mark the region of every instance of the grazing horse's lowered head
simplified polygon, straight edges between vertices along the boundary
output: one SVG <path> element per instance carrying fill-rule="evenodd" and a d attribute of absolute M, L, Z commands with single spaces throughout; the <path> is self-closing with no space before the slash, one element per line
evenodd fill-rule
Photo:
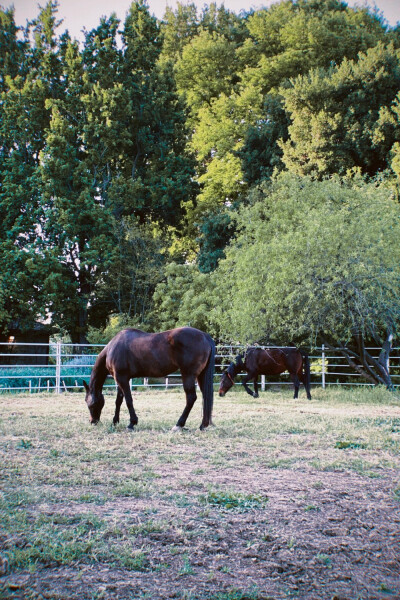
<path fill-rule="evenodd" d="M 234 384 L 234 379 L 238 373 L 244 369 L 244 364 L 241 355 L 238 355 L 235 360 L 235 362 L 231 362 L 227 369 L 223 374 L 221 378 L 219 390 L 219 396 L 222 397 L 229 391 Z"/>
<path fill-rule="evenodd" d="M 86 392 L 85 401 L 88 407 L 90 415 L 90 423 L 95 425 L 99 422 L 102 410 L 104 406 L 105 402 L 104 397 L 102 392 L 91 390 L 90 386 L 84 380 L 83 382 Z"/>

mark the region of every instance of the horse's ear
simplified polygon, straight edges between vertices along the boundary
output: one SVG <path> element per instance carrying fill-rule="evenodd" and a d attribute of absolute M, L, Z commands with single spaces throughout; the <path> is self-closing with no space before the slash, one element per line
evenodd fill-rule
<path fill-rule="evenodd" d="M 86 381 L 84 379 L 83 381 L 83 385 L 85 389 L 87 392 L 89 391 L 89 387 Z"/>

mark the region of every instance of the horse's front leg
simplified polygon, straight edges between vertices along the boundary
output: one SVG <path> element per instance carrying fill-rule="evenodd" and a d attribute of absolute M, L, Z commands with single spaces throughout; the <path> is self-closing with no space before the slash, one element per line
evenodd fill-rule
<path fill-rule="evenodd" d="M 259 397 L 254 394 L 257 392 L 253 392 L 247 384 L 249 384 L 247 383 L 253 379 L 254 379 L 254 384 L 256 384 L 257 375 L 255 378 L 253 374 L 247 374 L 243 380 L 242 383 L 247 393 L 253 397 Z"/>
<path fill-rule="evenodd" d="M 114 417 L 113 418 L 113 425 L 117 425 L 119 423 L 120 413 L 120 409 L 123 401 L 124 395 L 120 387 L 118 387 L 117 390 L 116 404 Z"/>
<path fill-rule="evenodd" d="M 125 398 L 126 403 L 130 416 L 130 422 L 127 429 L 133 430 L 135 425 L 138 423 L 138 418 L 135 412 L 133 404 L 133 400 L 130 388 L 129 382 L 129 378 L 125 375 L 116 375 L 115 379 L 120 390 Z"/>
<path fill-rule="evenodd" d="M 254 398 L 258 398 L 259 397 L 258 388 L 259 390 L 258 383 L 258 378 L 257 375 L 254 379 L 254 395 L 253 393 Z"/>

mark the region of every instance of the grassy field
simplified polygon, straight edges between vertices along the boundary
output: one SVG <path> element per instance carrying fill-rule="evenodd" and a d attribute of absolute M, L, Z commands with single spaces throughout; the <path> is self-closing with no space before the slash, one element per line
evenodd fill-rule
<path fill-rule="evenodd" d="M 137 392 L 135 406 L 140 421 L 135 433 L 127 432 L 128 414 L 124 406 L 120 426 L 111 427 L 115 396 L 108 396 L 100 425 L 90 426 L 82 394 L 0 396 L 1 503 L 0 508 L 0 598 L 111 599 L 253 600 L 294 598 L 350 600 L 400 598 L 400 399 L 383 389 L 314 389 L 312 402 L 307 401 L 302 388 L 299 401 L 292 400 L 290 390 L 268 391 L 256 400 L 238 390 L 214 401 L 214 427 L 200 432 L 201 403 L 198 399 L 183 433 L 170 433 L 185 404 L 182 390 Z"/>

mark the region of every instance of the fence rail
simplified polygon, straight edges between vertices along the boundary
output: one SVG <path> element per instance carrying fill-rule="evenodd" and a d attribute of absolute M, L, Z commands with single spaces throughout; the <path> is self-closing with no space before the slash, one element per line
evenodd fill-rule
<path fill-rule="evenodd" d="M 58 394 L 65 391 L 82 390 L 83 380 L 88 381 L 97 356 L 104 345 L 86 345 L 66 344 L 58 342 L 49 344 L 25 343 L 0 343 L 0 393 L 11 392 L 54 392 Z M 325 387 L 333 385 L 372 385 L 363 381 L 361 376 L 351 370 L 345 358 L 328 351 L 322 346 L 314 349 L 310 355 L 312 385 Z M 131 385 L 134 389 L 152 387 L 166 389 L 183 385 L 179 373 L 174 373 L 165 378 L 159 379 L 140 378 L 132 380 Z M 238 354 L 244 351 L 244 347 L 229 345 L 218 345 L 216 357 L 215 385 L 226 366 Z M 395 386 L 400 386 L 400 346 L 392 349 L 390 368 L 391 377 Z M 284 374 L 274 379 L 261 376 L 261 388 L 263 392 L 268 386 L 285 385 L 292 385 L 288 374 Z M 115 389 L 115 382 L 111 378 L 106 381 L 105 389 Z M 380 348 L 367 348 L 371 355 L 379 357 Z M 239 386 L 241 380 L 239 375 L 237 381 Z"/>

